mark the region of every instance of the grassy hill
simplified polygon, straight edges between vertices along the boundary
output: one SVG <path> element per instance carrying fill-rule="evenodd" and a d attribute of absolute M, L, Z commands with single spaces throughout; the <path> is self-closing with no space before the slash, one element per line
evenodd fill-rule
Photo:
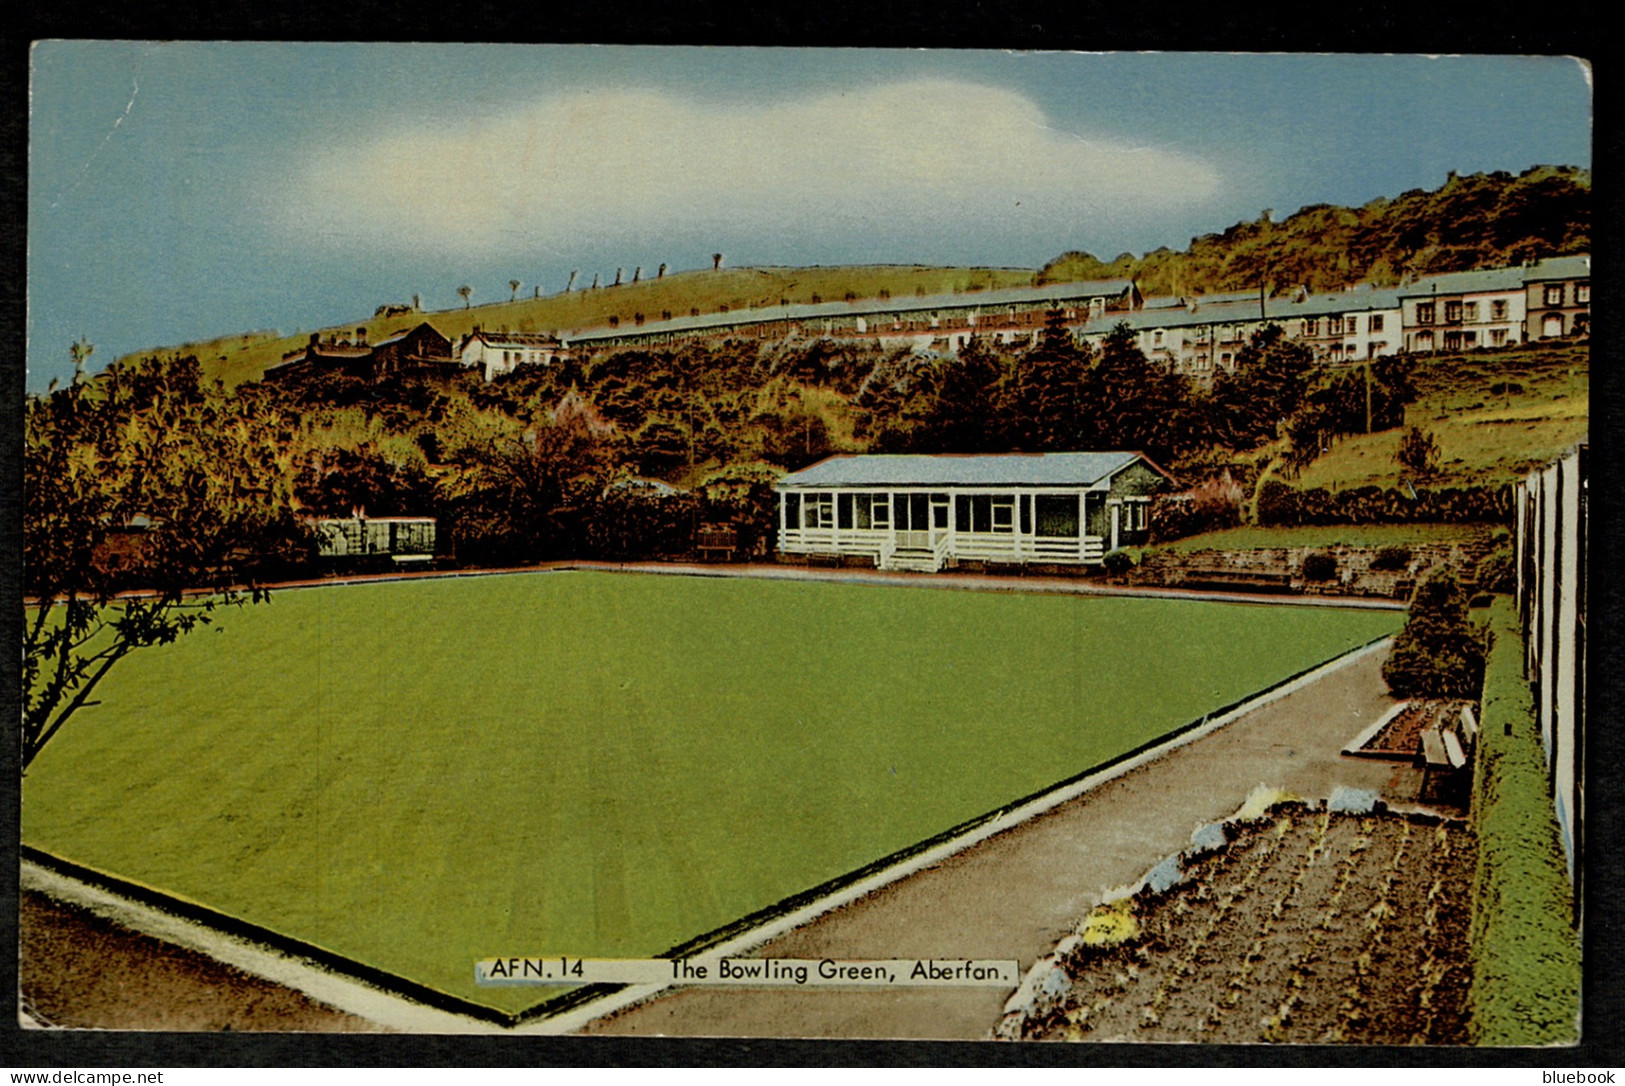
<path fill-rule="evenodd" d="M 612 316 L 624 322 L 734 309 L 857 298 L 940 294 L 1053 282 L 1135 278 L 1146 294 L 1179 294 L 1256 288 L 1262 281 L 1278 291 L 1304 285 L 1321 292 L 1362 281 L 1391 286 L 1402 277 L 1516 264 L 1539 257 L 1587 251 L 1590 245 L 1590 172 L 1571 166 L 1538 166 L 1516 176 L 1504 172 L 1451 176 L 1442 187 L 1376 199 L 1360 208 L 1308 205 L 1277 223 L 1271 214 L 1193 239 L 1185 252 L 1162 248 L 1138 258 L 1126 252 L 1107 263 L 1084 251 L 1066 252 L 1039 269 L 897 265 L 699 269 L 593 289 L 589 283 L 567 293 L 384 318 L 364 316 L 317 331 L 347 335 L 363 325 L 373 340 L 427 319 L 450 338 L 460 337 L 478 324 L 491 329 L 560 333 L 609 325 Z M 135 353 L 198 357 L 208 377 L 221 377 L 230 385 L 258 378 L 267 367 L 306 341 L 309 331 L 286 336 L 263 331 Z"/>
<path fill-rule="evenodd" d="M 1451 176 L 1438 190 L 1411 190 L 1397 197 L 1376 199 L 1359 208 L 1312 204 L 1277 222 L 1268 210 L 1255 221 L 1237 223 L 1224 231 L 1193 238 L 1187 250 L 1158 249 L 1139 259 L 1125 253 L 1107 263 L 1086 252 L 1068 252 L 1044 267 L 1045 282 L 1134 276 L 1148 295 L 1256 289 L 1263 282 L 1279 292 L 1303 285 L 1317 291 L 1335 290 L 1356 282 L 1394 286 L 1402 277 L 1514 265 L 1541 257 L 1589 251 L 1591 182 L 1589 171 L 1567 166 L 1536 166 L 1516 176 L 1503 172 Z"/>
<path fill-rule="evenodd" d="M 1440 449 L 1441 485 L 1510 482 L 1557 457 L 1589 433 L 1589 351 L 1586 346 L 1532 347 L 1511 350 L 1438 355 L 1420 361 L 1414 375 L 1421 397 L 1406 409 L 1406 423 L 1432 434 Z M 1403 430 L 1397 429 L 1380 433 L 1347 437 L 1302 470 L 1296 485 L 1337 489 L 1368 485 L 1397 486 L 1402 472 L 1396 457 Z"/>
<path fill-rule="evenodd" d="M 363 326 L 372 340 L 426 320 L 453 340 L 477 325 L 490 329 L 560 333 L 608 325 L 612 316 L 630 325 L 638 314 L 655 321 L 668 312 L 674 316 L 767 306 L 779 304 L 877 297 L 884 291 L 898 297 L 950 293 L 1031 285 L 1037 273 L 1032 269 L 877 265 L 792 268 L 768 267 L 685 271 L 617 286 L 577 289 L 567 293 L 387 317 L 363 317 L 318 331 L 346 335 Z M 260 378 L 266 368 L 308 340 L 308 332 L 285 336 L 261 332 L 192 343 L 137 354 L 196 355 L 208 377 L 221 377 L 229 385 Z"/>

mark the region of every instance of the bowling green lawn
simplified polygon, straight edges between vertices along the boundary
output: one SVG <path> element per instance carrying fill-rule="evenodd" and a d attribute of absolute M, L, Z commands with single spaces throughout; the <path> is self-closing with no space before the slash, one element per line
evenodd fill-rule
<path fill-rule="evenodd" d="M 54 855 L 176 895 L 473 1002 L 515 1012 L 557 994 L 557 989 L 476 987 L 475 960 L 509 955 L 651 956 L 1061 781 L 1398 628 L 1396 611 L 592 572 L 555 572 L 281 590 L 267 603 L 223 611 L 215 626 L 127 658 L 31 768 L 23 787 L 23 840 Z"/>

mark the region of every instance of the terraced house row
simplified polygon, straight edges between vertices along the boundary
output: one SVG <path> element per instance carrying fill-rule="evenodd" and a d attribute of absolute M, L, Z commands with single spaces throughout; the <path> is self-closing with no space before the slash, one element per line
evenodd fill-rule
<path fill-rule="evenodd" d="M 1589 335 L 1590 256 L 1577 255 L 1547 259 L 1528 266 L 1437 275 L 1393 288 L 1362 288 L 1316 295 L 1301 290 L 1288 297 L 1228 295 L 1182 299 L 1150 298 L 1142 308 L 1107 322 L 1092 321 L 1079 330 L 1082 338 L 1098 345 L 1118 322 L 1129 325 L 1147 356 L 1201 380 L 1220 370 L 1233 370 L 1240 348 L 1265 324 L 1278 324 L 1289 338 L 1308 344 L 1318 360 L 1331 364 L 1346 364 L 1406 351 L 1417 353 L 1466 350 Z"/>
<path fill-rule="evenodd" d="M 1281 297 L 1248 292 L 1182 297 L 1144 297 L 1133 280 L 1070 283 L 957 294 L 784 306 L 670 318 L 635 325 L 579 330 L 562 338 L 577 349 L 667 344 L 690 337 L 747 336 L 763 339 L 850 337 L 943 352 L 957 351 L 974 335 L 1009 344 L 1027 341 L 1056 309 L 1080 338 L 1097 346 L 1119 325 L 1128 325 L 1145 354 L 1199 380 L 1233 368 L 1241 346 L 1265 324 L 1279 324 L 1289 338 L 1307 343 L 1320 361 L 1338 365 L 1397 353 L 1496 347 L 1589 334 L 1590 256 L 1576 255 L 1546 259 L 1526 266 L 1429 276 L 1394 288 L 1361 288 L 1321 294 L 1300 290 Z"/>
<path fill-rule="evenodd" d="M 487 381 L 525 365 L 549 365 L 593 351 L 631 346 L 663 346 L 694 338 L 744 337 L 768 341 L 848 337 L 937 353 L 955 353 L 975 336 L 1014 346 L 1030 342 L 1055 310 L 1079 339 L 1098 347 L 1120 324 L 1129 327 L 1145 355 L 1203 383 L 1220 371 L 1234 371 L 1241 348 L 1265 325 L 1279 325 L 1289 338 L 1309 345 L 1318 360 L 1335 366 L 1398 353 L 1473 349 L 1589 335 L 1590 256 L 1573 254 L 1518 267 L 1442 274 L 1387 288 L 1361 287 L 1318 295 L 1303 289 L 1284 295 L 1247 292 L 1181 297 L 1144 296 L 1133 279 L 1064 283 L 949 294 L 794 304 L 643 319 L 555 334 L 476 329 L 454 344 L 425 323 L 369 346 L 358 328 L 357 339 L 325 344 L 316 338 L 266 373 L 272 379 L 313 367 L 380 373 L 410 365 L 479 368 Z"/>

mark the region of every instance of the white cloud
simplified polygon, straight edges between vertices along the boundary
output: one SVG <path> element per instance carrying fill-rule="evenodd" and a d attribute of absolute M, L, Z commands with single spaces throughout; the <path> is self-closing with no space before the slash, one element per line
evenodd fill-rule
<path fill-rule="evenodd" d="M 574 250 L 681 234 L 818 236 L 840 231 L 941 235 L 974 220 L 980 233 L 1004 219 L 1027 231 L 1041 224 L 1071 233 L 1124 217 L 1141 220 L 1204 203 L 1218 193 L 1218 173 L 1196 157 L 1093 138 L 1055 128 L 1030 99 L 1006 89 L 940 80 L 915 80 L 786 103 L 715 105 L 648 90 L 606 89 L 552 98 L 499 117 L 475 118 L 452 128 L 398 130 L 355 145 L 323 149 L 290 179 L 281 201 L 283 222 L 299 236 L 398 251 L 496 255 L 537 249 Z"/>

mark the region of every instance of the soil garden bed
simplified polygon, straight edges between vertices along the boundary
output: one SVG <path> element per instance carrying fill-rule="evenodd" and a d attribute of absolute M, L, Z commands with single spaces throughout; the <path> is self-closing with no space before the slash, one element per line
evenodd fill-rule
<path fill-rule="evenodd" d="M 1388 721 L 1383 727 L 1356 750 L 1348 752 L 1362 757 L 1373 757 L 1402 761 L 1415 761 L 1420 757 L 1422 733 L 1431 726 L 1437 726 L 1445 731 L 1460 732 L 1461 701 L 1420 700 L 1409 703 Z"/>
<path fill-rule="evenodd" d="M 1037 997 L 1001 1028 L 1001 1033 L 1056 1040 L 1234 1043 L 1466 1044 L 1469 906 L 1473 869 L 1470 831 L 1465 824 L 1422 814 L 1397 814 L 1378 805 L 1366 813 L 1346 813 L 1292 801 L 1253 818 L 1198 830 L 1197 847 L 1158 866 L 1135 893 L 1095 909 L 1077 935 L 1061 943 L 1047 975 L 1041 962 L 1027 984 Z"/>

